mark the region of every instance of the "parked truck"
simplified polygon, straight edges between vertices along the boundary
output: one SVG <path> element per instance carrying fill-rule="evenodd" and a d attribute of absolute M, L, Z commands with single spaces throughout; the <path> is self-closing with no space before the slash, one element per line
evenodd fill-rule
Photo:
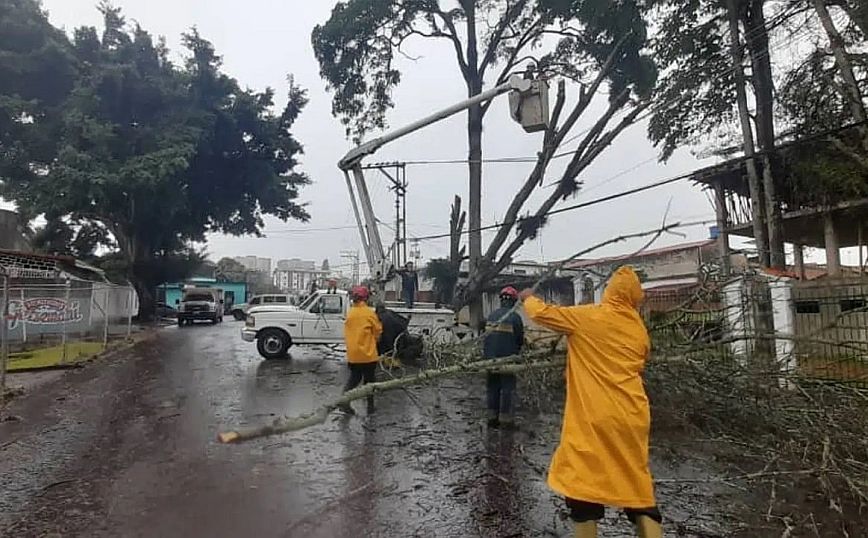
<path fill-rule="evenodd" d="M 295 345 L 330 344 L 344 344 L 344 322 L 351 303 L 348 292 L 341 290 L 320 290 L 312 294 L 298 307 L 276 303 L 249 308 L 241 334 L 243 341 L 256 343 L 259 354 L 266 359 L 286 358 L 289 348 Z M 438 341 L 456 341 L 466 335 L 456 323 L 453 311 L 441 308 L 428 308 L 423 304 L 416 304 L 413 309 L 389 305 L 390 310 L 408 320 L 407 332 L 412 335 L 421 336 Z"/>
<path fill-rule="evenodd" d="M 213 325 L 223 321 L 223 306 L 224 302 L 223 289 L 203 287 L 188 287 L 183 289 L 181 299 L 176 301 L 177 305 L 177 317 L 179 326 L 188 325 L 200 320 L 212 321 Z"/>

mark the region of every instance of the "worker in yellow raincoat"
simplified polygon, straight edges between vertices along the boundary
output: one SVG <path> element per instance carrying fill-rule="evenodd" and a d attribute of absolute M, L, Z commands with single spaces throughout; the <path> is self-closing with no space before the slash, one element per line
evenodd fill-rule
<path fill-rule="evenodd" d="M 662 538 L 661 515 L 656 506 L 652 481 L 648 463 L 650 412 L 641 374 L 650 350 L 649 336 L 638 311 L 644 296 L 639 279 L 631 267 L 622 267 L 614 273 L 605 290 L 601 304 L 562 307 L 547 305 L 529 290 L 522 291 L 521 297 L 528 317 L 538 324 L 566 335 L 568 340 L 568 354 L 565 372 L 567 393 L 560 442 L 551 462 L 547 483 L 553 490 L 565 496 L 575 526 L 576 538 L 592 538 L 597 536 L 597 521 L 604 516 L 604 505 L 622 508 L 635 525 L 641 538 Z"/>
<path fill-rule="evenodd" d="M 354 389 L 361 384 L 374 383 L 379 357 L 377 349 L 377 343 L 383 331 L 383 327 L 375 311 L 367 305 L 370 294 L 369 290 L 363 286 L 357 286 L 352 289 L 350 295 L 353 303 L 347 315 L 344 326 L 344 337 L 346 346 L 347 360 L 350 374 L 343 392 Z M 369 415 L 375 412 L 373 393 L 367 399 L 367 411 Z M 344 403 L 338 407 L 343 412 L 349 414 L 355 414 L 349 403 Z"/>

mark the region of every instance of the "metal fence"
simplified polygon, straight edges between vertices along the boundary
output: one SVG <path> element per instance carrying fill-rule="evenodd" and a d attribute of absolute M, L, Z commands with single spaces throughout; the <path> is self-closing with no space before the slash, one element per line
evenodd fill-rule
<path fill-rule="evenodd" d="M 85 355 L 89 356 L 105 348 L 112 339 L 129 337 L 132 327 L 132 319 L 138 312 L 138 298 L 133 288 L 106 283 L 74 280 L 57 283 L 22 283 L 0 276 L 4 283 L 0 304 L 3 322 L 2 340 L 7 359 L 10 369 L 20 363 L 38 366 L 64 363 Z"/>
<path fill-rule="evenodd" d="M 854 382 L 868 386 L 868 282 L 861 280 L 844 280 L 829 284 L 818 282 L 793 286 L 793 309 L 795 342 L 794 350 L 801 370 L 816 378 Z"/>
<path fill-rule="evenodd" d="M 783 378 L 792 375 L 815 380 L 840 382 L 868 387 L 868 279 L 824 279 L 808 282 L 765 275 L 749 275 L 722 281 L 714 281 L 669 291 L 648 291 L 643 311 L 655 351 L 666 354 L 690 353 L 697 351 L 718 353 L 722 360 L 733 359 L 746 366 L 772 369 Z"/>

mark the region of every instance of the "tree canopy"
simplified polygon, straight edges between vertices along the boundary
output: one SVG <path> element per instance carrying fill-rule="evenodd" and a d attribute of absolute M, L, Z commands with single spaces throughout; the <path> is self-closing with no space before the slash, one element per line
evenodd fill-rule
<path fill-rule="evenodd" d="M 0 81 L 18 80 L 16 84 L 0 82 L 0 137 L 2 196 L 14 200 L 25 215 L 45 215 L 50 222 L 63 218 L 103 226 L 111 235 L 145 304 L 154 286 L 165 277 L 157 266 L 174 254 L 186 255 L 190 241 L 203 241 L 206 233 L 259 234 L 265 215 L 306 221 L 309 213 L 297 200 L 309 178 L 297 168 L 302 147 L 290 131 L 308 99 L 289 77 L 289 102 L 280 113 L 275 113 L 275 91 L 246 89 L 224 72 L 215 48 L 194 29 L 182 36 L 187 58 L 182 66 L 171 63 L 166 45 L 138 25 L 127 24 L 120 10 L 103 2 L 104 30 L 88 27 L 77 28 L 71 39 L 52 27 L 34 0 L 0 0 Z M 20 73 L 33 74 L 30 81 Z M 5 39 L 17 35 L 24 39 Z"/>
<path fill-rule="evenodd" d="M 343 0 L 336 5 L 328 21 L 314 29 L 312 39 L 321 75 L 333 92 L 333 113 L 347 125 L 347 134 L 359 139 L 368 131 L 385 128 L 385 114 L 394 105 L 390 92 L 400 83 L 402 74 L 395 63 L 407 41 L 416 37 L 443 40 L 455 56 L 458 68 L 472 95 L 478 94 L 489 74 L 497 68 L 492 80 L 494 84 L 502 83 L 522 65 L 531 62 L 539 69 L 580 80 L 592 75 L 618 43 L 622 51 L 609 75 L 614 95 L 632 83 L 645 95 L 652 89 L 656 74 L 654 63 L 641 53 L 646 37 L 642 2 L 633 0 L 613 4 L 607 0 L 461 0 L 454 9 L 444 9 L 438 0 Z"/>

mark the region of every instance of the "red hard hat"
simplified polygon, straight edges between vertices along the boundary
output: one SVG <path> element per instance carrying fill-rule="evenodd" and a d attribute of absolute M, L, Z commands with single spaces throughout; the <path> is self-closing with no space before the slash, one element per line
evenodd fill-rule
<path fill-rule="evenodd" d="M 518 299 L 519 293 L 514 287 L 508 286 L 501 290 L 500 295 L 502 297 L 507 297 L 513 299 Z"/>
<path fill-rule="evenodd" d="M 369 297 L 369 291 L 367 287 L 363 286 L 357 286 L 352 288 L 351 295 L 354 300 L 361 301 L 366 301 Z"/>

